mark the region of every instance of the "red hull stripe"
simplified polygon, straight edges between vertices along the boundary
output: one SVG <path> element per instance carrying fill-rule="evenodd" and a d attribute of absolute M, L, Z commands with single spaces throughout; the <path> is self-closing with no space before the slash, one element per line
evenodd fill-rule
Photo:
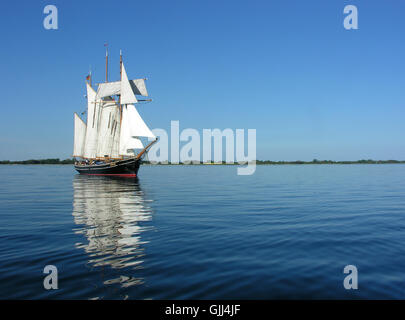
<path fill-rule="evenodd" d="M 85 175 L 102 176 L 112 176 L 129 177 L 135 177 L 138 175 L 134 174 L 92 174 L 82 173 Z"/>

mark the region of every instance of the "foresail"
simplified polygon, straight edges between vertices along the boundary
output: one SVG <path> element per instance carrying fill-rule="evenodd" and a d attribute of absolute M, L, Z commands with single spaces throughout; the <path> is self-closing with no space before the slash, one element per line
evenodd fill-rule
<path fill-rule="evenodd" d="M 155 137 L 151 130 L 147 126 L 142 119 L 136 109 L 133 105 L 123 106 L 122 118 L 122 122 L 120 136 L 120 144 L 119 151 L 120 155 L 128 155 L 128 149 L 139 148 L 143 148 L 142 142 L 138 139 L 141 137 L 155 138 Z"/>
<path fill-rule="evenodd" d="M 123 143 L 123 149 L 121 155 L 126 156 L 134 156 L 134 149 L 143 149 L 144 146 L 143 145 L 139 138 L 130 137 L 125 141 Z"/>
<path fill-rule="evenodd" d="M 83 157 L 84 146 L 86 131 L 86 125 L 82 119 L 75 113 L 74 116 L 74 143 L 73 156 L 76 157 Z"/>
<path fill-rule="evenodd" d="M 141 139 L 131 137 L 126 140 L 122 140 L 122 142 L 120 142 L 120 145 L 122 149 L 120 151 L 120 155 L 125 156 L 134 156 L 134 149 L 143 149 L 144 146 L 140 140 Z"/>
<path fill-rule="evenodd" d="M 131 133 L 130 127 L 128 119 L 128 113 L 127 108 L 123 106 L 122 114 L 122 118 L 120 134 L 119 147 L 119 154 L 122 155 L 129 155 L 127 145 L 132 138 Z"/>
<path fill-rule="evenodd" d="M 128 105 L 123 108 L 127 111 L 127 113 L 128 119 L 131 130 L 131 134 L 132 136 L 141 137 L 146 137 L 154 139 L 156 138 L 155 136 L 145 123 L 138 112 L 134 105 Z"/>

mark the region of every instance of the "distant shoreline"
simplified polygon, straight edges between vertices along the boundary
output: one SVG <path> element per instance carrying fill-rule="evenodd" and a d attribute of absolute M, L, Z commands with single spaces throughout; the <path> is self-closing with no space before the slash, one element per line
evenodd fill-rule
<path fill-rule="evenodd" d="M 282 161 L 260 160 L 256 160 L 256 165 L 308 165 L 331 164 L 335 164 L 339 165 L 344 164 L 404 164 L 405 160 L 374 160 L 370 159 L 366 160 L 345 161 L 319 160 L 315 159 L 311 161 Z M 0 161 L 0 165 L 47 165 L 51 164 L 62 165 L 69 165 L 74 164 L 75 160 L 70 159 L 61 160 L 57 158 L 55 159 L 34 159 L 19 161 L 14 161 L 6 160 Z M 196 161 L 190 163 L 181 163 L 177 164 L 168 162 L 166 163 L 157 163 L 152 165 L 241 165 L 238 163 L 228 164 L 224 162 L 220 163 L 204 163 Z M 145 164 L 152 164 L 148 161 L 144 161 Z"/>

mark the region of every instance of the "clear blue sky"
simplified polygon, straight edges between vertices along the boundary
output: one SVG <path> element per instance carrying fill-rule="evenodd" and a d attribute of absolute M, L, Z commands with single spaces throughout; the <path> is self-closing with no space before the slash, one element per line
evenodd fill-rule
<path fill-rule="evenodd" d="M 84 80 L 91 64 L 95 81 L 104 81 L 104 43 L 109 42 L 111 80 L 119 78 L 119 48 L 123 51 L 129 77 L 149 77 L 148 88 L 155 102 L 140 107 L 141 114 L 152 128 L 169 128 L 170 120 L 179 120 L 181 128 L 253 128 L 257 129 L 257 159 L 294 160 L 330 159 L 334 160 L 381 159 L 405 159 L 405 1 L 284 0 L 248 1 L 223 0 L 73 1 L 50 0 L 42 1 L 4 1 L 1 6 L 0 30 L 2 45 L 0 52 L 1 78 L 0 159 L 18 160 L 31 158 L 70 157 L 73 143 L 73 112 L 83 111 L 86 105 Z M 346 31 L 343 27 L 343 7 L 348 4 L 357 5 L 359 12 L 359 30 Z M 55 4 L 59 10 L 59 30 L 51 31 L 43 29 L 43 8 L 48 4 Z"/>

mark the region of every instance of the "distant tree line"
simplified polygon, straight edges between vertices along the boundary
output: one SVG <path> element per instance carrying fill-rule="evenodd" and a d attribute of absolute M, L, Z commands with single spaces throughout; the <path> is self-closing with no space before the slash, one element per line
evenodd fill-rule
<path fill-rule="evenodd" d="M 19 161 L 12 161 L 8 160 L 0 161 L 0 164 L 24 164 L 22 165 L 29 164 L 74 164 L 74 159 L 69 159 L 61 160 L 58 158 L 54 158 L 56 159 L 34 159 Z"/>

